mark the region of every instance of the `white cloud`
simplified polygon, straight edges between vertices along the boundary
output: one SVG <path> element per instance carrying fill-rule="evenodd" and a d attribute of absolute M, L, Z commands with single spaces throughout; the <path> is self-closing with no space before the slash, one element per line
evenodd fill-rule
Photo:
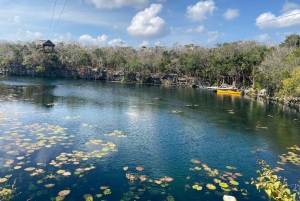
<path fill-rule="evenodd" d="M 218 9 L 217 8 L 215 5 L 215 2 L 212 0 L 209 0 L 205 1 L 199 1 L 197 4 L 188 6 L 187 9 L 187 18 L 188 18 L 193 21 L 202 21 L 206 19 L 208 17 L 205 15 L 209 14 L 212 15 L 214 10 Z"/>
<path fill-rule="evenodd" d="M 139 46 L 139 47 L 143 47 L 143 46 L 147 47 L 149 44 L 149 42 L 147 41 L 143 41 Z"/>
<path fill-rule="evenodd" d="M 149 4 L 149 0 L 86 0 L 86 2 L 91 3 L 92 3 L 98 8 L 112 9 L 113 8 L 119 8 L 129 6 L 127 7 L 142 8 Z"/>
<path fill-rule="evenodd" d="M 238 9 L 229 9 L 224 13 L 223 17 L 226 19 L 230 20 L 235 18 L 239 16 L 240 14 Z"/>
<path fill-rule="evenodd" d="M 299 9 L 300 7 L 300 5 L 295 3 L 290 2 L 286 2 L 283 7 L 281 11 L 284 13 L 287 12 L 297 9 Z"/>
<path fill-rule="evenodd" d="M 210 43 L 214 42 L 217 38 L 219 38 L 220 35 L 223 35 L 217 31 L 208 31 L 207 34 L 208 37 L 207 42 Z"/>
<path fill-rule="evenodd" d="M 185 32 L 190 33 L 194 32 L 201 33 L 205 31 L 205 30 L 204 26 L 198 26 L 197 28 L 193 29 L 191 28 L 186 30 Z"/>
<path fill-rule="evenodd" d="M 221 36 L 224 35 L 224 33 L 221 33 L 217 31 L 210 31 L 204 28 L 204 26 L 200 26 L 198 28 L 195 28 L 195 29 L 189 29 L 186 31 L 187 33 L 195 33 L 195 32 L 201 33 L 201 35 L 199 34 L 199 35 L 201 38 L 195 39 L 198 40 L 201 39 L 202 43 L 212 43 L 216 40 Z M 191 41 L 194 41 L 194 40 L 191 40 Z M 202 40 L 201 38 L 203 38 Z"/>
<path fill-rule="evenodd" d="M 60 34 L 55 33 L 51 39 L 52 42 L 56 43 L 63 42 L 67 43 L 71 43 L 75 41 L 77 41 L 77 39 L 73 38 L 74 37 L 70 34 L 72 33 Z"/>
<path fill-rule="evenodd" d="M 159 38 L 164 36 L 167 35 L 168 31 L 166 29 L 165 24 L 166 24 L 164 20 L 158 16 L 157 16 L 161 11 L 163 7 L 161 4 L 152 4 L 150 7 L 145 9 L 145 10 L 138 13 L 134 16 L 131 22 L 131 25 L 127 28 L 127 32 L 132 36 L 135 36 L 147 39 Z"/>
<path fill-rule="evenodd" d="M 282 15 L 277 16 L 270 12 L 264 13 L 260 15 L 256 18 L 256 25 L 261 29 L 265 29 L 282 28 L 300 25 L 300 15 L 297 13 L 300 13 L 300 5 L 293 3 L 291 3 L 287 2 L 283 7 L 282 11 L 284 11 Z"/>
<path fill-rule="evenodd" d="M 156 41 L 158 42 L 155 42 L 155 46 L 160 46 L 160 41 Z"/>
<path fill-rule="evenodd" d="M 104 45 L 108 37 L 109 36 L 104 35 L 96 37 L 98 38 L 93 38 L 93 37 L 87 34 L 85 34 L 79 37 L 79 41 L 85 44 L 101 45 Z"/>
<path fill-rule="evenodd" d="M 20 23 L 22 22 L 20 16 L 16 15 L 14 17 L 14 22 L 19 24 Z"/>
<path fill-rule="evenodd" d="M 119 39 L 114 39 L 108 42 L 109 45 L 112 46 L 124 46 L 122 47 L 128 46 L 126 44 L 122 39 L 118 38 Z"/>
<path fill-rule="evenodd" d="M 38 39 L 42 39 L 42 38 L 44 35 L 42 33 L 38 32 L 32 32 L 28 30 L 26 32 L 26 37 L 29 39 L 34 40 Z M 18 32 L 19 34 L 22 32 Z"/>
<path fill-rule="evenodd" d="M 261 34 L 254 37 L 254 39 L 260 42 L 268 42 L 272 39 L 270 37 L 266 32 L 265 34 Z"/>

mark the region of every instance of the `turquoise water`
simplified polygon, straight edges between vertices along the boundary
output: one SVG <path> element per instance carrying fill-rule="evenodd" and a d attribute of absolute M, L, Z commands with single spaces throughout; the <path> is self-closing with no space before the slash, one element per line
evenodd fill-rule
<path fill-rule="evenodd" d="M 16 178 L 17 195 L 14 200 L 54 200 L 61 190 L 71 190 L 64 200 L 84 200 L 84 195 L 89 194 L 98 200 L 222 200 L 223 191 L 213 179 L 219 179 L 231 186 L 231 191 L 227 194 L 236 196 L 240 200 L 265 200 L 265 193 L 260 193 L 248 183 L 256 175 L 255 171 L 260 168 L 256 163 L 257 159 L 264 159 L 273 167 L 281 167 L 285 169 L 277 174 L 287 177 L 290 186 L 297 184 L 300 179 L 299 167 L 288 163 L 284 165 L 276 164 L 280 160 L 278 156 L 289 151 L 285 148 L 300 144 L 300 115 L 295 110 L 261 102 L 233 96 L 220 96 L 210 92 L 187 88 L 176 88 L 159 86 L 113 83 L 96 81 L 18 77 L 1 77 L 0 80 L 6 84 L 24 86 L 24 91 L 13 100 L 0 102 L 0 131 L 2 137 L 0 141 L 0 178 L 12 174 L 8 181 L 10 185 Z M 228 178 L 233 173 L 241 173 L 234 180 L 240 182 L 238 186 L 230 185 Z M 168 176 L 174 181 L 158 184 L 154 181 Z M 218 170 L 218 175 L 211 176 L 206 167 Z M 216 185 L 217 189 L 212 191 L 205 187 L 208 183 Z M 137 177 L 133 182 L 126 178 L 126 173 Z M 191 187 L 196 184 L 203 186 L 199 192 Z M 53 159 L 56 163 L 63 162 L 59 167 L 49 164 Z M 70 172 L 70 176 L 59 174 L 58 170 Z M 112 194 L 104 195 L 105 188 L 109 188 Z M 141 181 L 139 175 L 145 175 L 146 181 Z M 137 171 L 136 166 L 142 166 L 144 171 Z M 82 172 L 75 171 L 77 168 L 88 169 Z M 27 167 L 33 167 L 35 170 L 25 171 Z M 95 194 L 102 194 L 102 198 L 97 198 Z M 47 184 L 54 184 L 54 187 L 46 187 Z M 14 161 L 7 165 L 9 158 Z M 56 178 L 48 178 L 51 173 Z M 32 175 L 38 168 L 40 172 Z M 123 170 L 127 166 L 128 170 Z"/>

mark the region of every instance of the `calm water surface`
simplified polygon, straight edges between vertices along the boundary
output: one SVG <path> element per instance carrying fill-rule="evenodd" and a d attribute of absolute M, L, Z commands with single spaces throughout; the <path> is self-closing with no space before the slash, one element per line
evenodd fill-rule
<path fill-rule="evenodd" d="M 273 167 L 281 167 L 285 169 L 277 174 L 288 178 L 289 184 L 297 184 L 300 179 L 299 167 L 289 164 L 284 165 L 277 164 L 280 155 L 289 151 L 285 148 L 295 145 L 300 146 L 300 114 L 290 109 L 283 109 L 277 106 L 234 96 L 218 96 L 214 93 L 188 88 L 171 88 L 167 87 L 79 80 L 28 78 L 19 77 L 1 77 L 0 80 L 6 84 L 24 86 L 24 91 L 13 101 L 0 101 L 0 159 L 0 178 L 13 174 L 8 180 L 9 185 L 16 179 L 16 184 L 18 195 L 14 200 L 54 200 L 61 190 L 71 190 L 64 200 L 85 200 L 84 195 L 89 194 L 98 200 L 222 200 L 223 190 L 213 180 L 217 178 L 228 184 L 228 177 L 235 173 L 241 173 L 234 179 L 240 184 L 237 186 L 229 185 L 239 191 L 231 191 L 227 194 L 236 196 L 240 200 L 266 200 L 263 193 L 259 193 L 248 183 L 252 177 L 256 177 L 255 171 L 260 168 L 256 163 L 257 159 L 264 159 Z M 158 184 L 154 182 L 165 177 L 172 177 L 174 181 Z M 207 183 L 216 185 L 217 189 L 212 191 L 206 188 Z M 131 181 L 126 178 L 126 173 L 135 176 L 137 180 Z M 108 186 L 112 194 L 105 195 L 103 186 Z M 191 187 L 196 184 L 204 187 L 199 192 Z M 70 172 L 70 176 L 59 174 L 58 170 Z M 146 175 L 148 181 L 142 182 L 139 175 Z M 209 168 L 219 173 L 211 176 Z M 136 166 L 144 167 L 144 171 L 137 171 Z M 54 186 L 46 188 L 46 184 L 54 184 Z M 97 198 L 95 194 L 102 194 L 102 198 Z M 25 171 L 32 166 L 35 170 Z M 78 172 L 78 167 L 84 170 Z M 128 171 L 122 170 L 127 166 Z M 246 196 L 241 192 L 247 192 Z"/>

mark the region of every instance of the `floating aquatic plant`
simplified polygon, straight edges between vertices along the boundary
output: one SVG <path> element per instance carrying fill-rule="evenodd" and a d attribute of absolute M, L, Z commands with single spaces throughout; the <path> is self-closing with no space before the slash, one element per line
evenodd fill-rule
<path fill-rule="evenodd" d="M 202 190 L 202 186 L 200 186 L 197 184 L 196 184 L 192 186 L 192 188 L 199 191 Z"/>
<path fill-rule="evenodd" d="M 65 197 L 63 196 L 57 196 L 55 199 L 55 201 L 63 201 Z"/>
<path fill-rule="evenodd" d="M 35 167 L 29 167 L 24 169 L 26 171 L 32 171 L 36 169 Z"/>
<path fill-rule="evenodd" d="M 207 184 L 206 187 L 211 190 L 215 190 L 216 188 L 216 186 L 212 184 Z"/>
<path fill-rule="evenodd" d="M 281 164 L 286 164 L 284 163 L 289 162 L 293 164 L 293 165 L 300 166 L 300 147 L 299 147 L 296 145 L 295 145 L 291 147 L 286 148 L 290 150 L 292 150 L 287 153 L 288 154 L 283 154 L 279 156 L 281 160 L 282 161 L 277 163 Z M 278 169 L 277 169 L 277 170 L 281 171 Z"/>
<path fill-rule="evenodd" d="M 106 189 L 103 193 L 105 194 L 103 195 L 107 195 L 111 194 L 111 190 L 110 189 Z"/>
<path fill-rule="evenodd" d="M 231 179 L 230 184 L 235 185 L 236 185 L 236 186 L 240 184 L 236 181 L 232 180 Z"/>
<path fill-rule="evenodd" d="M 90 194 L 86 194 L 82 197 L 87 201 L 93 201 L 93 196 Z"/>
<path fill-rule="evenodd" d="M 200 164 L 201 162 L 199 160 L 195 159 L 191 159 L 191 162 L 195 164 Z"/>
<path fill-rule="evenodd" d="M 223 201 L 237 201 L 235 197 L 234 196 L 224 195 L 223 197 Z"/>
<path fill-rule="evenodd" d="M 7 178 L 0 178 L 0 183 L 3 183 L 7 181 Z"/>
<path fill-rule="evenodd" d="M 70 190 L 63 190 L 59 192 L 58 195 L 63 197 L 69 194 L 70 192 Z"/>
<path fill-rule="evenodd" d="M 102 196 L 102 194 L 96 194 L 95 197 L 97 198 L 101 198 Z"/>
<path fill-rule="evenodd" d="M 56 185 L 54 184 L 46 184 L 44 185 L 46 188 L 50 188 Z"/>
<path fill-rule="evenodd" d="M 141 171 L 145 170 L 144 169 L 143 167 L 139 166 L 138 167 L 137 165 L 136 170 Z"/>

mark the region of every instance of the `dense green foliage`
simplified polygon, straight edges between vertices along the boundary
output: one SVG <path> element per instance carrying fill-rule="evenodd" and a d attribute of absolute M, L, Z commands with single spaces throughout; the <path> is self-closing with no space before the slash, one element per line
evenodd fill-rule
<path fill-rule="evenodd" d="M 293 70 L 290 77 L 286 79 L 283 80 L 283 86 L 281 91 L 280 92 L 281 95 L 285 96 L 294 97 L 292 96 L 300 97 L 300 68 L 298 68 Z"/>
<path fill-rule="evenodd" d="M 16 181 L 16 179 L 13 184 L 11 186 L 7 184 L 1 185 L 0 188 L 0 200 L 3 201 L 8 201 L 12 200 L 15 196 L 18 196 L 15 194 L 16 189 L 15 185 Z"/>
<path fill-rule="evenodd" d="M 183 46 L 175 45 L 170 48 L 164 46 L 146 47 L 142 47 L 138 49 L 131 47 L 126 47 L 122 44 L 112 47 L 84 46 L 75 42 L 70 44 L 61 42 L 56 45 L 56 53 L 46 54 L 33 42 L 18 43 L 0 42 L 0 70 L 4 70 L 11 64 L 24 64 L 30 69 L 35 69 L 37 73 L 42 73 L 54 70 L 66 69 L 79 72 L 83 72 L 92 69 L 104 70 L 110 73 L 117 72 L 121 72 L 128 76 L 135 74 L 142 76 L 156 75 L 161 77 L 167 74 L 172 75 L 191 77 L 197 78 L 201 84 L 208 86 L 213 85 L 219 85 L 223 83 L 231 84 L 235 83 L 238 87 L 252 87 L 257 90 L 263 89 L 267 89 L 267 93 L 272 96 L 277 95 L 281 89 L 280 94 L 284 96 L 289 95 L 290 91 L 285 89 L 288 85 L 286 80 L 283 84 L 283 80 L 292 79 L 291 72 L 300 66 L 300 36 L 295 34 L 286 37 L 286 40 L 278 46 L 269 46 L 253 41 L 238 41 L 230 43 L 217 44 L 215 47 L 203 47 L 192 44 Z"/>
<path fill-rule="evenodd" d="M 267 165 L 265 161 L 259 160 L 258 159 L 258 163 L 262 166 L 262 171 L 257 170 L 258 178 L 254 179 L 253 178 L 251 184 L 255 185 L 258 190 L 259 190 L 263 189 L 266 193 L 268 196 L 270 200 L 281 201 L 295 201 L 297 200 L 297 196 L 298 194 L 298 197 L 300 192 L 292 193 L 290 189 L 288 188 L 288 184 L 286 179 L 281 179 L 281 177 L 276 175 L 269 165 Z"/>

